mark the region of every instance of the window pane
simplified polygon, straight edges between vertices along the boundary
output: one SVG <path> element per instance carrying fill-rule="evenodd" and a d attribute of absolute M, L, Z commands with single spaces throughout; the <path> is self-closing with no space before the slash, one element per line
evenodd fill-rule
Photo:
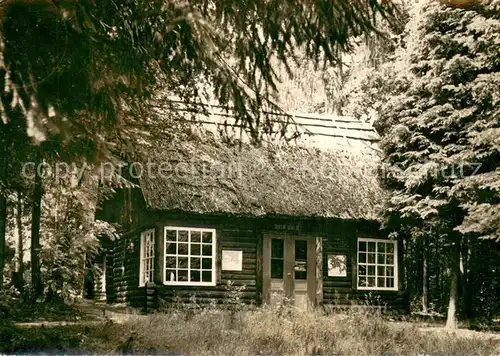
<path fill-rule="evenodd" d="M 188 242 L 188 231 L 186 230 L 179 230 L 178 233 L 178 241 L 183 242 Z"/>
<path fill-rule="evenodd" d="M 359 256 L 359 262 L 362 263 L 366 263 L 366 253 L 360 253 Z"/>
<path fill-rule="evenodd" d="M 375 252 L 376 250 L 376 243 L 374 242 L 368 242 L 368 252 Z"/>
<path fill-rule="evenodd" d="M 387 247 L 387 253 L 394 253 L 394 243 L 390 242 L 392 243 L 387 243 L 386 249 Z"/>
<path fill-rule="evenodd" d="M 386 255 L 384 254 L 380 254 L 380 252 L 377 256 L 377 264 L 385 264 L 385 259 Z"/>
<path fill-rule="evenodd" d="M 284 255 L 284 240 L 282 239 L 272 239 L 271 242 L 271 258 L 278 258 L 283 259 Z"/>
<path fill-rule="evenodd" d="M 188 270 L 178 270 L 178 281 L 188 281 Z"/>
<path fill-rule="evenodd" d="M 358 250 L 361 251 L 366 251 L 366 242 L 364 241 L 359 241 L 358 244 Z"/>
<path fill-rule="evenodd" d="M 307 279 L 307 261 L 295 261 L 294 272 L 295 270 L 295 279 Z"/>
<path fill-rule="evenodd" d="M 272 259 L 271 262 L 271 278 L 283 279 L 283 269 L 284 263 L 283 259 Z"/>
<path fill-rule="evenodd" d="M 295 266 L 294 264 L 295 279 L 307 279 L 307 241 L 303 240 L 296 240 L 295 243 Z"/>
<path fill-rule="evenodd" d="M 371 276 L 375 276 L 375 266 L 368 266 L 368 275 Z"/>
<path fill-rule="evenodd" d="M 201 242 L 201 232 L 199 231 L 192 231 L 191 234 L 191 242 L 193 242 L 197 243 Z"/>
<path fill-rule="evenodd" d="M 385 288 L 385 278 L 383 277 L 378 277 L 377 280 L 377 287 L 381 288 Z"/>
<path fill-rule="evenodd" d="M 295 259 L 298 260 L 307 260 L 307 241 L 303 240 L 296 240 L 295 243 Z"/>
<path fill-rule="evenodd" d="M 200 269 L 201 267 L 201 259 L 199 258 L 195 258 L 191 257 L 191 263 L 190 268 L 193 269 Z"/>
<path fill-rule="evenodd" d="M 204 243 L 212 243 L 212 232 L 203 232 L 202 241 Z"/>
<path fill-rule="evenodd" d="M 386 243 L 384 242 L 379 242 L 378 245 L 378 252 L 381 253 L 381 252 L 384 253 L 385 251 Z"/>
<path fill-rule="evenodd" d="M 166 248 L 166 253 L 169 254 L 173 254 L 175 255 L 177 253 L 176 248 L 176 243 L 167 243 Z"/>
<path fill-rule="evenodd" d="M 387 255 L 386 263 L 389 264 L 394 264 L 394 256 L 392 255 Z"/>
<path fill-rule="evenodd" d="M 212 245 L 203 245 L 202 248 L 202 255 L 205 256 L 212 256 Z"/>
<path fill-rule="evenodd" d="M 394 286 L 394 278 L 387 278 L 386 281 L 386 287 L 389 288 L 393 288 Z"/>
<path fill-rule="evenodd" d="M 202 282 L 212 282 L 212 272 L 210 271 L 203 271 L 202 274 Z"/>
<path fill-rule="evenodd" d="M 178 246 L 178 254 L 181 255 L 188 255 L 188 244 L 186 243 L 179 243 Z"/>
<path fill-rule="evenodd" d="M 375 261 L 375 255 L 376 257 L 375 253 L 369 253 L 368 256 L 368 263 L 373 263 L 374 265 Z"/>
<path fill-rule="evenodd" d="M 212 269 L 212 258 L 203 258 L 202 261 L 202 269 Z"/>
<path fill-rule="evenodd" d="M 176 231 L 174 230 L 167 230 L 166 235 L 166 240 L 169 241 L 174 241 L 175 243 L 176 239 Z"/>
<path fill-rule="evenodd" d="M 178 257 L 178 268 L 188 268 L 188 257 Z"/>
<path fill-rule="evenodd" d="M 366 275 L 367 269 L 368 268 L 364 265 L 360 265 L 359 268 L 359 275 L 362 276 Z"/>
<path fill-rule="evenodd" d="M 362 287 L 366 287 L 367 285 L 367 281 L 366 277 L 359 276 L 361 277 L 358 278 L 358 286 Z"/>
<path fill-rule="evenodd" d="M 191 249 L 191 255 L 194 255 L 199 256 L 201 252 L 201 248 L 200 244 L 195 243 L 190 245 Z"/>
<path fill-rule="evenodd" d="M 394 267 L 386 267 L 386 275 L 389 276 L 394 276 Z"/>
<path fill-rule="evenodd" d="M 371 287 L 375 287 L 375 277 L 368 277 L 367 279 L 368 285 L 366 286 Z"/>
<path fill-rule="evenodd" d="M 171 270 L 167 269 L 166 272 L 165 277 L 166 275 L 166 281 L 170 281 L 172 282 L 176 281 L 176 270 Z"/>
<path fill-rule="evenodd" d="M 168 257 L 168 255 L 165 259 L 165 268 L 172 268 L 172 269 L 176 268 L 176 257 Z"/>
<path fill-rule="evenodd" d="M 201 272 L 197 270 L 191 270 L 190 273 L 190 281 L 193 282 L 200 282 L 201 280 Z"/>
<path fill-rule="evenodd" d="M 385 267 L 381 266 L 378 266 L 377 268 L 377 272 L 378 276 L 385 276 Z"/>

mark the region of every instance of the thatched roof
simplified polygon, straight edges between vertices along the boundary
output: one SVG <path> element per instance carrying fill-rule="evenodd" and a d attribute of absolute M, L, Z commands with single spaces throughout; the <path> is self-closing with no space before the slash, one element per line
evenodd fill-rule
<path fill-rule="evenodd" d="M 380 160 L 379 153 L 371 139 L 350 138 L 345 133 L 336 138 L 330 136 L 326 137 L 332 144 L 327 147 L 322 143 L 320 148 L 310 140 L 279 147 L 270 144 L 258 148 L 248 144 L 228 145 L 211 133 L 185 137 L 177 142 L 165 142 L 155 145 L 149 158 L 150 174 L 143 174 L 140 183 L 146 202 L 151 209 L 200 213 L 233 214 L 252 216 L 277 215 L 332 217 L 347 219 L 375 219 L 385 198 L 383 192 L 378 183 L 376 174 Z"/>

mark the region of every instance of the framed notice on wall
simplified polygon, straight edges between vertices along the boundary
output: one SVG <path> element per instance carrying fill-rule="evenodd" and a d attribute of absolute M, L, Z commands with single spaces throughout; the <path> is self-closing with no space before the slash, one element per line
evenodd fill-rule
<path fill-rule="evenodd" d="M 347 274 L 346 255 L 328 255 L 328 276 L 333 277 L 347 277 Z"/>
<path fill-rule="evenodd" d="M 223 250 L 222 253 L 222 270 L 238 271 L 242 271 L 242 251 L 234 250 Z"/>

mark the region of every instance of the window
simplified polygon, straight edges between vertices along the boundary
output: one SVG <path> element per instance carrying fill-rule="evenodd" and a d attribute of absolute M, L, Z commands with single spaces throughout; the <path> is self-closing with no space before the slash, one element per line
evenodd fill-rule
<path fill-rule="evenodd" d="M 295 280 L 299 279 L 306 280 L 307 278 L 307 240 L 295 240 L 295 264 L 294 268 L 295 276 Z"/>
<path fill-rule="evenodd" d="M 363 290 L 398 290 L 397 251 L 397 241 L 362 238 L 358 238 L 358 260 L 357 283 L 358 289 Z"/>
<path fill-rule="evenodd" d="M 164 264 L 165 271 L 164 280 L 164 284 L 169 285 L 197 285 L 216 286 L 216 233 L 214 229 L 175 227 L 165 227 L 165 231 L 164 235 L 165 239 Z"/>
<path fill-rule="evenodd" d="M 104 256 L 103 261 L 103 265 L 101 275 L 101 292 L 105 294 L 104 295 L 105 297 L 106 289 L 106 256 Z"/>
<path fill-rule="evenodd" d="M 140 259 L 140 275 L 139 286 L 143 286 L 147 283 L 153 281 L 154 277 L 154 228 L 141 233 Z"/>
<path fill-rule="evenodd" d="M 283 279 L 284 265 L 284 239 L 271 239 L 271 278 L 279 279 Z"/>

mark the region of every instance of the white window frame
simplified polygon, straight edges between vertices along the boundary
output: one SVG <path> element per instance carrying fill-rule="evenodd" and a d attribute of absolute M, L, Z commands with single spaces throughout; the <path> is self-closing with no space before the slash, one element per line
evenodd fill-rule
<path fill-rule="evenodd" d="M 163 285 L 184 286 L 217 286 L 216 276 L 217 277 L 216 269 L 217 247 L 216 229 L 210 228 L 197 228 L 182 226 L 164 226 L 163 242 L 164 240 L 163 249 Z M 206 282 L 198 281 L 194 282 L 190 281 L 173 281 L 167 280 L 166 267 L 166 258 L 175 256 L 173 255 L 167 254 L 167 231 L 171 230 L 175 231 L 184 230 L 188 230 L 188 279 L 190 279 L 191 266 L 191 232 L 197 231 L 203 234 L 203 232 L 212 232 L 212 264 L 211 268 L 212 274 L 212 282 Z M 177 245 L 177 252 L 175 255 L 178 259 L 178 242 Z"/>
<path fill-rule="evenodd" d="M 145 231 L 141 232 L 140 241 L 140 264 L 139 287 L 146 286 L 146 280 L 145 276 L 148 271 L 153 276 L 152 280 L 148 280 L 148 282 L 153 282 L 154 278 L 154 267 L 155 261 L 154 257 L 155 253 L 155 229 L 150 229 Z M 146 261 L 151 261 L 151 268 L 146 269 Z M 150 253 L 148 257 L 146 257 L 146 248 L 149 247 L 149 251 Z M 153 238 L 148 240 L 149 244 L 146 244 L 148 236 Z"/>
<path fill-rule="evenodd" d="M 104 297 L 106 294 L 106 267 L 107 269 L 106 262 L 106 255 L 104 255 L 102 268 L 101 281 L 101 292 L 105 293 L 104 294 Z"/>
<path fill-rule="evenodd" d="M 398 291 L 398 245 L 396 240 L 383 239 L 369 238 L 361 238 L 361 237 L 357 239 L 356 246 L 357 264 L 356 281 L 356 285 L 358 290 L 369 290 L 392 291 Z M 394 247 L 394 287 L 381 287 L 359 286 L 359 268 L 360 264 L 359 259 L 359 242 L 376 242 L 376 247 L 375 254 L 376 258 L 375 263 L 368 263 L 368 258 L 366 263 L 361 264 L 368 266 L 370 265 L 375 266 L 375 284 L 377 284 L 378 274 L 378 266 L 387 266 L 387 264 L 378 264 L 378 243 L 380 242 L 388 244 L 392 243 Z"/>

